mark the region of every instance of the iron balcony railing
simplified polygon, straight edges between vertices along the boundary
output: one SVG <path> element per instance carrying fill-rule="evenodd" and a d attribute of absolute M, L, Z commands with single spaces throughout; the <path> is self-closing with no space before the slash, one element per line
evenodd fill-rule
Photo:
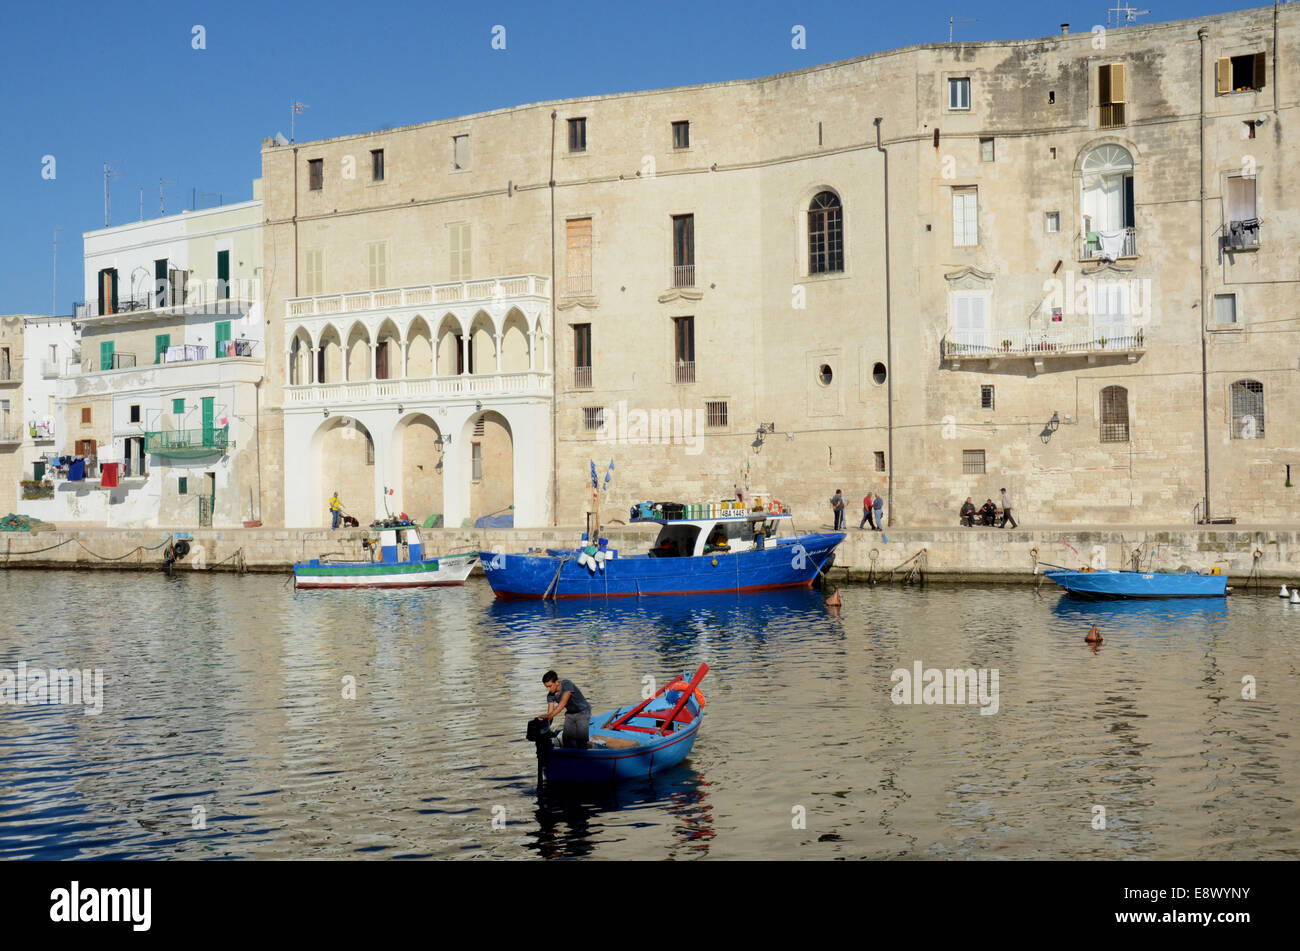
<path fill-rule="evenodd" d="M 1145 349 L 1145 329 L 1140 327 L 1110 325 L 1071 333 L 1037 334 L 1023 332 L 1015 333 L 993 330 L 949 330 L 943 341 L 943 357 L 948 358 L 960 357 L 973 358 L 995 358 L 1001 356 L 1036 356 L 1059 354 L 1099 353 L 1110 351 L 1133 351 Z"/>
<path fill-rule="evenodd" d="M 575 388 L 588 389 L 592 387 L 592 367 L 588 366 L 576 366 L 574 369 L 574 384 Z"/>
<path fill-rule="evenodd" d="M 1107 259 L 1112 260 L 1127 257 L 1137 256 L 1136 239 L 1136 228 L 1130 227 L 1125 229 L 1122 238 L 1112 232 L 1089 232 L 1084 236 L 1082 254 L 1084 260 Z"/>
<path fill-rule="evenodd" d="M 115 306 L 107 301 L 101 306 L 97 300 L 77 303 L 74 308 L 76 319 L 81 320 L 152 311 L 168 315 L 193 315 L 197 314 L 242 315 L 249 310 L 254 301 L 248 298 L 230 297 L 204 298 L 203 294 L 191 292 L 187 294 L 184 302 L 174 301 L 169 294 L 161 303 L 152 295 L 130 298 L 119 298 Z"/>
<path fill-rule="evenodd" d="M 194 458 L 225 452 L 229 449 L 228 426 L 217 428 L 189 429 L 157 431 L 145 431 L 144 449 L 145 453 L 172 458 Z"/>
<path fill-rule="evenodd" d="M 687 287 L 694 287 L 696 283 L 695 265 L 681 265 L 672 267 L 672 287 L 676 288 Z"/>
<path fill-rule="evenodd" d="M 676 383 L 691 383 L 695 382 L 695 365 L 694 361 L 677 361 L 674 366 Z"/>

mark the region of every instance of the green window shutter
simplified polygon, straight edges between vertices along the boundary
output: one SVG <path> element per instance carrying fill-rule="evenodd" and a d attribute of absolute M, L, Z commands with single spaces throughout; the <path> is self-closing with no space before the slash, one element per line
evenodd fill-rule
<path fill-rule="evenodd" d="M 216 356 L 221 357 L 225 355 L 223 344 L 230 341 L 231 337 L 231 321 L 222 321 L 217 323 L 215 327 L 216 335 Z"/>
<path fill-rule="evenodd" d="M 113 369 L 114 345 L 114 341 L 109 340 L 100 342 L 100 370 Z"/>
<path fill-rule="evenodd" d="M 187 494 L 187 477 L 180 477 L 178 481 L 178 494 L 183 495 Z"/>
<path fill-rule="evenodd" d="M 223 299 L 230 299 L 229 281 L 230 277 L 230 251 L 218 251 L 217 256 L 218 295 Z"/>
<path fill-rule="evenodd" d="M 202 425 L 204 445 L 210 445 L 214 429 L 214 397 L 201 397 L 202 411 Z"/>
<path fill-rule="evenodd" d="M 173 413 L 178 414 L 184 414 L 185 410 L 185 401 L 182 397 L 178 399 L 173 399 L 172 404 L 173 404 L 172 409 Z"/>
<path fill-rule="evenodd" d="M 155 364 L 163 363 L 166 352 L 170 345 L 170 334 L 160 334 L 155 336 Z"/>

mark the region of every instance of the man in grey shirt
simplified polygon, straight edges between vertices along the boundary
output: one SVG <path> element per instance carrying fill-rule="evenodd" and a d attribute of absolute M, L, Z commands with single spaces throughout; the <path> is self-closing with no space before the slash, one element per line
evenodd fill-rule
<path fill-rule="evenodd" d="M 559 679 L 555 671 L 551 670 L 544 674 L 542 680 L 547 689 L 548 712 L 542 717 L 550 723 L 562 710 L 565 715 L 562 738 L 562 746 L 588 749 L 589 729 L 591 707 L 579 689 L 571 681 Z"/>
<path fill-rule="evenodd" d="M 1018 528 L 1016 521 L 1012 515 L 1012 502 L 1007 492 L 1006 488 L 1001 488 L 1001 503 L 1003 511 L 1003 516 L 999 527 L 1005 528 L 1008 521 L 1010 521 L 1012 529 Z"/>

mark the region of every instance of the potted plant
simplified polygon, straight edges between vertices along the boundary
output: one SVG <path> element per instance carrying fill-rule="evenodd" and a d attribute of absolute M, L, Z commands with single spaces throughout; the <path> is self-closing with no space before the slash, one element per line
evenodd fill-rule
<path fill-rule="evenodd" d="M 1138 348 L 1142 348 L 1144 344 L 1144 329 L 1139 327 L 1137 334 L 1137 344 Z"/>
<path fill-rule="evenodd" d="M 1004 352 L 1009 352 L 1011 348 L 1012 341 L 1009 339 L 1005 339 L 1002 341 L 1002 345 Z"/>
<path fill-rule="evenodd" d="M 1103 335 L 1099 337 L 1098 343 L 1101 349 L 1105 349 L 1106 345 L 1106 337 Z"/>

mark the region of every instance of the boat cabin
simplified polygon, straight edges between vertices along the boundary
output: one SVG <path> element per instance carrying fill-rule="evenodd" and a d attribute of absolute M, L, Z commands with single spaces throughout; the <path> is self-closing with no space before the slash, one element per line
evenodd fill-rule
<path fill-rule="evenodd" d="M 791 515 L 756 513 L 739 513 L 735 516 L 695 519 L 635 518 L 632 523 L 655 522 L 662 526 L 653 546 L 649 551 L 650 557 L 696 557 L 716 554 L 744 552 L 772 545 L 782 526 L 790 525 Z"/>
<path fill-rule="evenodd" d="M 389 564 L 417 563 L 424 560 L 422 539 L 415 524 L 395 525 L 376 523 L 370 527 L 378 536 L 363 539 L 363 548 L 368 550 L 371 562 Z"/>

